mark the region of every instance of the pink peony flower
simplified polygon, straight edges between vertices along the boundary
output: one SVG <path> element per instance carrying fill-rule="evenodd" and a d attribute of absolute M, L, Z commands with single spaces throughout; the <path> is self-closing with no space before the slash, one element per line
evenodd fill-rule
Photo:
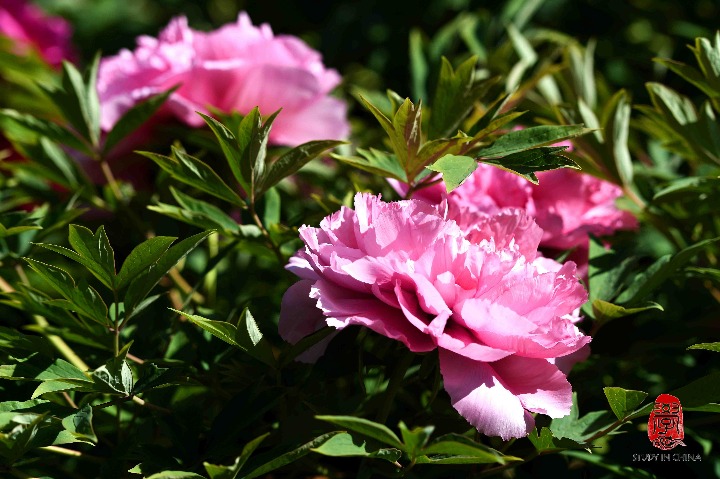
<path fill-rule="evenodd" d="M 345 104 L 341 100 L 330 97 L 328 93 L 340 83 L 341 78 L 336 70 L 324 68 L 320 54 L 295 37 L 282 35 L 275 37 L 269 25 L 253 26 L 247 14 L 242 12 L 235 24 L 229 24 L 211 32 L 201 32 L 189 28 L 185 17 L 174 18 L 157 38 L 139 36 L 135 51 L 122 50 L 118 55 L 103 59 L 100 66 L 97 85 L 102 107 L 102 128 L 108 131 L 126 110 L 142 100 L 179 84 L 180 88 L 170 96 L 164 110 L 194 128 L 205 124 L 196 111 L 207 113 L 209 106 L 226 112 L 236 111 L 246 114 L 257 105 L 265 116 L 283 107 L 273 126 L 269 140 L 275 144 L 295 145 L 315 139 L 344 139 L 349 133 Z"/>
<path fill-rule="evenodd" d="M 0 35 L 14 40 L 17 54 L 24 54 L 29 48 L 36 49 L 47 62 L 54 66 L 60 65 L 63 59 L 72 59 L 76 57 L 71 44 L 71 38 L 72 32 L 69 23 L 60 17 L 47 16 L 38 8 L 25 0 L 3 0 L 0 6 Z"/>
<path fill-rule="evenodd" d="M 319 228 L 304 226 L 299 231 L 305 245 L 291 260 L 287 268 L 302 279 L 287 290 L 282 302 L 279 330 L 282 337 L 293 343 L 326 325 L 339 329 L 359 324 L 405 344 L 413 352 L 427 352 L 438 348 L 441 372 L 454 408 L 482 433 L 507 439 L 526 436 L 534 426 L 533 411 L 560 418 L 570 412 L 572 391 L 565 374 L 554 361 L 576 353 L 591 341 L 577 328 L 578 310 L 588 297 L 575 275 L 575 265 L 535 256 L 542 231 L 521 209 L 501 209 L 494 215 L 485 215 L 485 222 L 467 236 L 457 223 L 444 217 L 444 206 L 415 200 L 386 203 L 373 195 L 359 194 L 355 196 L 355 210 L 344 208 L 322 220 Z M 324 352 L 322 344 L 300 359 L 312 361 Z"/>
<path fill-rule="evenodd" d="M 440 183 L 418 190 L 413 197 L 436 203 L 447 197 L 449 218 L 453 219 L 466 231 L 472 230 L 485 214 L 509 207 L 522 208 L 534 218 L 543 231 L 541 246 L 547 248 L 588 250 L 588 235 L 606 236 L 622 229 L 632 229 L 637 227 L 637 220 L 628 212 L 620 210 L 615 206 L 615 200 L 622 195 L 622 190 L 614 184 L 571 169 L 560 169 L 537 173 L 539 185 L 534 185 L 517 175 L 487 164 L 480 164 L 477 170 L 458 188 L 447 195 L 444 184 Z M 402 193 L 403 185 L 393 184 Z"/>

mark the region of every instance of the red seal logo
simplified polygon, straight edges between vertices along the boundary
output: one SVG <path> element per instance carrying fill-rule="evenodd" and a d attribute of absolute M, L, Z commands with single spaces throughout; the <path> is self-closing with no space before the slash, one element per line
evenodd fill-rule
<path fill-rule="evenodd" d="M 649 439 L 654 446 L 662 450 L 670 450 L 679 445 L 686 446 L 683 442 L 684 436 L 682 405 L 677 397 L 667 394 L 661 394 L 656 400 L 648 421 L 648 435 Z"/>

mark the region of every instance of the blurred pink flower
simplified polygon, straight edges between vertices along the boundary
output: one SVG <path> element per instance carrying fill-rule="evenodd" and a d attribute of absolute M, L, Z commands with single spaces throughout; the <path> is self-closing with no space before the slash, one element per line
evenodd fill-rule
<path fill-rule="evenodd" d="M 17 54 L 23 54 L 30 48 L 37 50 L 44 59 L 51 65 L 56 66 L 60 65 L 63 59 L 71 60 L 75 58 L 75 53 L 71 43 L 72 30 L 69 23 L 60 17 L 49 16 L 37 7 L 25 0 L 3 0 L 0 4 L 0 35 L 14 40 Z"/>
<path fill-rule="evenodd" d="M 414 200 L 387 203 L 375 196 L 359 193 L 355 198 L 355 210 L 344 208 L 322 220 L 319 228 L 304 226 L 299 231 L 305 245 L 291 260 L 287 268 L 302 279 L 287 290 L 282 302 L 279 330 L 282 337 L 293 343 L 326 325 L 341 329 L 350 325 L 363 325 L 387 337 L 401 341 L 413 352 L 426 352 L 438 348 L 445 388 L 455 408 L 482 433 L 507 439 L 526 436 L 535 425 L 531 411 L 561 417 L 570 413 L 571 387 L 555 360 L 578 352 L 591 340 L 577 328 L 578 309 L 588 299 L 575 274 L 574 263 L 563 264 L 535 255 L 542 231 L 526 213 L 519 209 L 499 209 L 467 236 L 454 221 L 445 219 L 445 206 Z M 323 353 L 324 344 L 306 353 L 302 360 L 313 361 Z"/>
<path fill-rule="evenodd" d="M 189 28 L 185 17 L 174 18 L 157 38 L 140 36 L 135 51 L 124 50 L 115 56 L 105 58 L 101 63 L 97 82 L 102 108 L 102 128 L 108 131 L 125 111 L 141 100 L 177 85 L 182 86 L 169 97 L 164 110 L 194 128 L 205 124 L 196 111 L 207 113 L 210 106 L 225 112 L 237 111 L 244 115 L 257 105 L 263 115 L 268 115 L 282 107 L 282 111 L 275 121 L 270 134 L 270 141 L 275 144 L 295 145 L 315 139 L 345 139 L 349 133 L 345 102 L 327 95 L 342 81 L 337 71 L 325 68 L 319 53 L 294 36 L 274 35 L 269 25 L 253 26 L 248 15 L 242 12 L 236 23 L 226 25 L 212 32 L 201 32 Z"/>

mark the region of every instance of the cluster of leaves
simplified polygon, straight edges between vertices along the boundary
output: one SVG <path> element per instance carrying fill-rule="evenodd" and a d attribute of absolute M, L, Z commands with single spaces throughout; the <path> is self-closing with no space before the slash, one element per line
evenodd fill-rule
<path fill-rule="evenodd" d="M 648 84 L 653 105 L 634 108 L 627 92 L 608 92 L 593 70 L 593 46 L 527 27 L 534 9 L 511 1 L 501 44 L 476 35 L 480 19 L 467 12 L 429 40 L 416 30 L 410 35 L 413 100 L 358 87 L 358 99 L 380 128 L 368 127 L 367 141 L 353 148 L 336 141 L 313 141 L 291 149 L 267 146 L 275 112 L 203 116 L 208 128 L 191 131 L 170 126 L 156 130 L 163 153 L 142 151 L 142 162 L 159 167 L 146 173 L 154 186 L 146 192 L 114 174 L 122 144 L 160 108 L 171 91 L 152 98 L 128 111 L 110 132 L 101 132 L 95 82 L 97 59 L 84 74 L 68 63 L 59 75 L 45 70 L 25 92 L 32 109 L 3 100 L 0 128 L 23 159 L 0 162 L 0 312 L 5 322 L 0 331 L 0 474 L 19 476 L 190 478 L 230 479 L 288 475 L 441 477 L 496 474 L 511 468 L 562 475 L 569 460 L 574 471 L 599 468 L 637 478 L 651 473 L 630 467 L 623 451 L 638 451 L 647 441 L 639 424 L 650 412 L 654 395 L 667 392 L 679 397 L 686 411 L 687 445 L 708 458 L 695 469 L 699 475 L 719 466 L 709 458 L 720 437 L 702 426 L 720 407 L 715 326 L 720 276 L 717 261 L 720 222 L 712 204 L 718 193 L 717 115 L 720 95 L 720 40 L 699 39 L 694 49 L 700 69 L 667 60 L 660 60 L 708 97 L 702 105 L 660 84 Z M 639 232 L 616 236 L 610 249 L 601 238 L 591 240 L 585 327 L 593 336 L 593 357 L 577 366 L 570 379 L 576 391 L 570 416 L 551 420 L 538 416 L 538 426 L 526 439 L 504 443 L 480 436 L 456 413 L 443 389 L 436 354 L 412 355 L 387 338 L 350 328 L 337 336 L 322 359 L 310 367 L 294 359 L 332 333 L 328 327 L 291 346 L 277 336 L 280 297 L 294 279 L 282 269 L 298 246 L 297 229 L 346 204 L 355 190 L 372 188 L 390 178 L 409 185 L 409 194 L 442 178 L 449 190 L 461 184 L 481 162 L 490 163 L 536 182 L 535 172 L 562 167 L 578 168 L 619 185 L 642 224 Z M 454 55 L 448 39 L 458 34 L 474 56 Z M 333 150 L 336 163 L 313 167 L 312 160 Z M 573 138 L 574 151 L 550 145 Z M 423 107 L 431 81 L 436 94 Z"/>

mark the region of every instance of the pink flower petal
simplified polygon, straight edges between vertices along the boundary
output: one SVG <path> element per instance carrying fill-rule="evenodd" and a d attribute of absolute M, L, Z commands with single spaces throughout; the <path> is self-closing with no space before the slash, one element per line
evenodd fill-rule
<path fill-rule="evenodd" d="M 102 128 L 108 131 L 124 112 L 143 99 L 177 85 L 182 86 L 171 95 L 162 111 L 172 115 L 193 127 L 204 126 L 204 121 L 195 111 L 206 113 L 214 108 L 227 113 L 236 112 L 245 115 L 258 105 L 262 114 L 267 116 L 282 107 L 270 134 L 270 143 L 296 145 L 316 139 L 345 139 L 349 133 L 345 103 L 328 95 L 341 81 L 340 75 L 322 64 L 321 56 L 297 38 L 289 36 L 275 36 L 268 25 L 254 26 L 243 11 L 235 24 L 226 25 L 212 32 L 202 32 L 190 29 L 184 17 L 173 19 L 157 38 L 139 37 L 134 52 L 124 50 L 115 56 L 102 59 L 98 76 L 98 90 L 102 107 Z"/>
<path fill-rule="evenodd" d="M 305 337 L 321 329 L 326 326 L 326 320 L 321 311 L 315 306 L 315 301 L 310 298 L 310 289 L 315 281 L 309 280 L 303 280 L 294 284 L 287 290 L 282 299 L 280 316 L 278 327 L 280 336 L 291 344 L 295 344 Z M 333 336 L 332 335 L 325 338 L 298 356 L 296 360 L 303 362 L 312 363 L 316 362 L 319 357 L 323 355 Z"/>
<path fill-rule="evenodd" d="M 499 436 L 504 440 L 525 437 L 534 427 L 534 418 L 524 409 L 520 398 L 504 386 L 491 364 L 474 361 L 464 357 L 444 350 L 440 350 L 440 365 L 445 389 L 450 396 L 453 407 L 479 431 L 487 436 Z"/>

